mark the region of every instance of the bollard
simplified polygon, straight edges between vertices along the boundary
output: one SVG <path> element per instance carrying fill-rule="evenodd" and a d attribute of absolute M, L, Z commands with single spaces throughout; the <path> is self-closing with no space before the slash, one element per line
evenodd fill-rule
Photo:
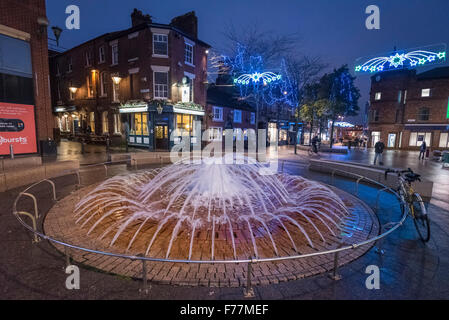
<path fill-rule="evenodd" d="M 85 152 L 84 139 L 81 139 L 80 143 L 81 141 L 81 154 L 84 154 Z"/>
<path fill-rule="evenodd" d="M 250 256 L 250 260 L 251 260 L 248 264 L 247 269 L 247 285 L 245 289 L 244 290 L 244 298 L 254 298 L 255 296 L 254 290 L 252 287 L 251 280 L 252 268 L 252 259 Z"/>
<path fill-rule="evenodd" d="M 11 143 L 9 147 L 10 151 L 10 156 L 11 160 L 14 160 L 14 151 L 13 146 Z"/>

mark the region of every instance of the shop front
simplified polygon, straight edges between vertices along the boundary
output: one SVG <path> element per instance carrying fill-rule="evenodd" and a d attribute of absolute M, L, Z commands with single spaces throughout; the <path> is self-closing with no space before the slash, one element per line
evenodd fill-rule
<path fill-rule="evenodd" d="M 190 104 L 189 105 L 183 104 L 175 105 L 149 104 L 145 102 L 131 102 L 120 106 L 120 113 L 124 115 L 126 123 L 126 133 L 129 145 L 140 147 L 145 147 L 151 150 L 162 150 L 167 151 L 171 149 L 174 143 L 179 142 L 182 137 L 174 137 L 173 141 L 169 140 L 174 129 L 183 130 L 189 132 L 191 137 L 191 144 L 202 143 L 196 140 L 194 136 L 196 121 L 201 121 L 204 114 L 204 110 L 201 106 Z"/>

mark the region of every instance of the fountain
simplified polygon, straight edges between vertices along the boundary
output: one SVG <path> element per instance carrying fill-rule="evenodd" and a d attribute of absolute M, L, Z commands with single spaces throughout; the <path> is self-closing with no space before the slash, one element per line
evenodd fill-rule
<path fill-rule="evenodd" d="M 261 166 L 257 164 L 230 165 L 201 163 L 196 165 L 174 165 L 161 169 L 156 169 L 126 176 L 118 176 L 105 181 L 89 193 L 75 208 L 76 221 L 87 233 L 107 242 L 121 251 L 129 253 L 143 252 L 145 256 L 172 259 L 191 259 L 194 254 L 197 258 L 213 260 L 218 256 L 222 259 L 279 256 L 286 238 L 295 252 L 299 253 L 297 243 L 304 242 L 314 249 L 318 240 L 324 245 L 332 240 L 329 236 L 336 237 L 341 225 L 348 213 L 343 202 L 333 191 L 322 185 L 297 176 L 281 175 L 259 175 Z"/>
<path fill-rule="evenodd" d="M 245 158 L 244 164 L 221 164 L 204 162 L 199 164 L 174 164 L 160 168 L 136 171 L 128 174 L 115 176 L 99 183 L 85 187 L 60 200 L 47 214 L 44 224 L 45 233 L 55 239 L 81 247 L 128 256 L 144 256 L 151 259 L 161 259 L 167 262 L 151 261 L 147 277 L 153 281 L 178 285 L 245 286 L 246 269 L 240 264 L 223 264 L 222 261 L 246 260 L 250 258 L 265 259 L 312 254 L 336 248 L 343 243 L 350 244 L 366 240 L 378 234 L 378 223 L 374 214 L 356 198 L 343 191 L 302 177 L 285 174 L 264 175 L 263 165 Z M 264 284 L 291 280 L 328 271 L 334 267 L 333 255 L 327 255 L 276 262 L 267 262 L 253 265 L 253 284 Z M 142 277 L 141 262 L 73 250 L 72 259 L 105 271 L 133 277 Z M 348 263 L 366 252 L 369 246 L 361 246 L 354 250 L 341 253 L 340 262 Z M 172 263 L 172 261 L 189 262 L 208 262 L 203 264 L 189 263 Z M 57 249 L 64 250 L 60 245 L 56 244 Z"/>

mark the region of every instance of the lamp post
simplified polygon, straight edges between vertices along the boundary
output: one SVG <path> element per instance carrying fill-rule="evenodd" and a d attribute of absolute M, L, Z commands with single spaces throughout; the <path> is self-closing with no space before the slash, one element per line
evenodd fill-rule
<path fill-rule="evenodd" d="M 128 141 L 129 139 L 129 125 L 127 120 L 125 123 L 125 152 L 128 153 L 129 151 Z M 119 74 L 113 74 L 111 77 L 114 84 L 114 85 L 118 86 L 120 83 L 122 79 Z M 113 88 L 114 95 L 116 95 L 116 88 Z M 117 100 L 115 96 L 113 100 Z"/>

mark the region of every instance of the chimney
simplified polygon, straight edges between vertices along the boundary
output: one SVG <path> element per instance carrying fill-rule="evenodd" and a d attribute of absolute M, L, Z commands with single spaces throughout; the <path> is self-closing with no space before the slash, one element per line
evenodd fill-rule
<path fill-rule="evenodd" d="M 196 16 L 194 10 L 183 15 L 173 18 L 170 23 L 172 26 L 177 28 L 189 35 L 195 37 L 193 38 L 197 38 L 198 34 L 198 20 Z"/>
<path fill-rule="evenodd" d="M 142 11 L 138 10 L 135 8 L 131 15 L 132 25 L 132 27 L 145 23 L 152 23 L 151 17 L 149 14 L 143 15 Z"/>

